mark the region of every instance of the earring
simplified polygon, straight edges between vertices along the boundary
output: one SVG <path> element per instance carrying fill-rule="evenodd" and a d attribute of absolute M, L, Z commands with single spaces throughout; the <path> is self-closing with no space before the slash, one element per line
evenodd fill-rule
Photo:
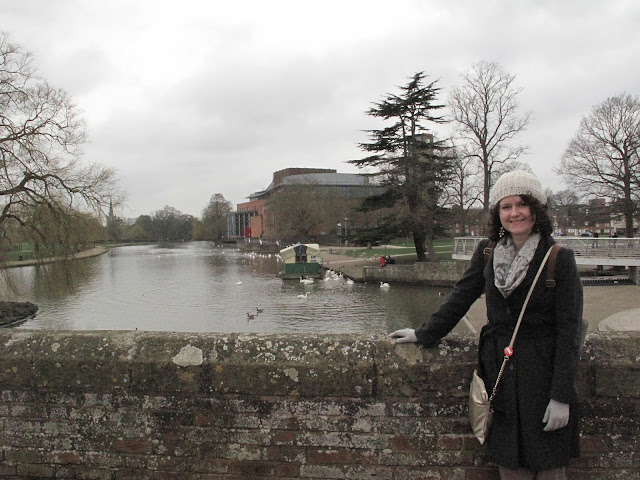
<path fill-rule="evenodd" d="M 505 230 L 504 227 L 501 226 L 499 230 L 499 238 L 503 238 L 505 234 Z"/>

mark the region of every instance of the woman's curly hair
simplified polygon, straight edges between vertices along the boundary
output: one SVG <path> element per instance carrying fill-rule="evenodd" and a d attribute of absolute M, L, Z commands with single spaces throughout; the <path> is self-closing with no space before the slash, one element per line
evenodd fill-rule
<path fill-rule="evenodd" d="M 544 236 L 550 236 L 553 232 L 553 226 L 548 214 L 548 210 L 547 205 L 542 204 L 541 202 L 531 195 L 524 194 L 520 196 L 525 204 L 529 206 L 531 211 L 535 218 L 533 232 L 537 232 Z M 495 241 L 500 240 L 500 230 L 502 226 L 499 213 L 500 201 L 490 209 L 488 225 L 488 236 L 490 240 Z M 511 235 L 508 231 L 504 231 L 505 236 Z"/>

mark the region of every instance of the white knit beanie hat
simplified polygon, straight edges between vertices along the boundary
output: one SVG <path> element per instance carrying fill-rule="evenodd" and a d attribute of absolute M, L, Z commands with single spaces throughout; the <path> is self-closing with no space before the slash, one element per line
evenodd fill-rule
<path fill-rule="evenodd" d="M 546 204 L 547 200 L 539 180 L 532 174 L 522 170 L 516 170 L 502 174 L 491 190 L 490 195 L 490 206 L 494 206 L 503 198 L 514 195 L 530 195 L 537 199 L 542 204 Z"/>

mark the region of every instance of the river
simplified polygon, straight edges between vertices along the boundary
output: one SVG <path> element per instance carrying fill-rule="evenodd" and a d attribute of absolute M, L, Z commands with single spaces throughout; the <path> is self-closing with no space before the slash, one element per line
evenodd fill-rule
<path fill-rule="evenodd" d="M 277 255 L 247 253 L 231 248 L 217 247 L 207 242 L 191 242 L 182 244 L 131 246 L 117 247 L 98 257 L 75 261 L 70 266 L 58 263 L 43 266 L 8 269 L 0 282 L 0 296 L 5 300 L 29 301 L 39 305 L 38 315 L 15 328 L 28 329 L 78 330 L 136 330 L 196 332 L 255 333 L 387 333 L 398 328 L 419 326 L 444 300 L 437 289 L 420 286 L 394 285 L 388 290 L 381 289 L 378 284 L 349 284 L 343 279 L 317 279 L 313 284 L 305 285 L 296 280 L 282 280 L 277 276 L 283 265 Z M 304 299 L 297 297 L 307 292 L 308 296 Z M 464 327 L 458 326 L 458 331 L 465 332 Z"/>

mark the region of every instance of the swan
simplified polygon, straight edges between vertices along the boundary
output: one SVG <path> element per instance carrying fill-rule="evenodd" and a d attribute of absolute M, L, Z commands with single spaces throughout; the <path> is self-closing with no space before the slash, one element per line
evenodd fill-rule
<path fill-rule="evenodd" d="M 242 281 L 239 281 L 235 284 L 238 285 L 242 285 Z"/>
<path fill-rule="evenodd" d="M 347 284 L 350 285 L 354 284 L 354 281 L 350 278 L 349 277 L 346 281 Z"/>
<path fill-rule="evenodd" d="M 384 282 L 380 282 L 380 288 L 390 288 L 390 287 L 389 283 Z"/>
<path fill-rule="evenodd" d="M 314 283 L 314 282 L 313 278 L 303 278 L 301 275 L 300 279 L 300 283 L 306 284 L 310 284 Z"/>
<path fill-rule="evenodd" d="M 305 294 L 299 294 L 297 297 L 301 299 L 305 299 L 309 296 L 310 292 L 306 292 Z"/>

